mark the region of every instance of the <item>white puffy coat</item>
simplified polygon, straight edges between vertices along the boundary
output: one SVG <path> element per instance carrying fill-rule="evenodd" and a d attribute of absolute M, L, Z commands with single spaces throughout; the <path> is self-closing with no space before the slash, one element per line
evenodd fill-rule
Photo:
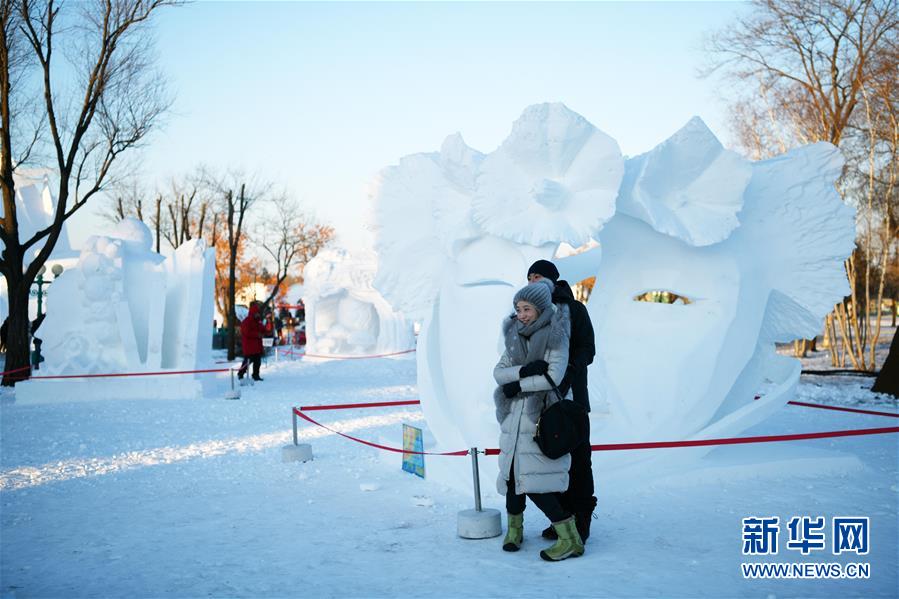
<path fill-rule="evenodd" d="M 515 342 L 514 318 L 508 317 L 502 322 L 506 349 L 494 369 L 494 377 L 499 386 L 494 393 L 497 419 L 501 426 L 499 464 L 497 487 L 499 493 L 505 495 L 514 457 L 514 470 L 515 490 L 517 494 L 559 492 L 567 490 L 569 483 L 570 454 L 554 460 L 543 454 L 533 439 L 536 429 L 536 423 L 544 406 L 544 397 L 547 407 L 559 399 L 544 376 L 538 375 L 520 378 L 519 371 L 523 364 L 513 364 L 509 352 L 510 343 Z M 553 306 L 555 312 L 550 325 L 552 328 L 543 358 L 549 364 L 548 373 L 554 382 L 560 383 L 567 367 L 570 330 L 570 319 L 567 305 Z M 509 400 L 502 392 L 502 385 L 519 380 L 522 392 Z"/>

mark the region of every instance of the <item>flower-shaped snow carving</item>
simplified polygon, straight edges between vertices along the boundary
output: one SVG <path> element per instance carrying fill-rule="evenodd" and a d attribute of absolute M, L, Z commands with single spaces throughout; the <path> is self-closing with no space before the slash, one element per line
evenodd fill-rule
<path fill-rule="evenodd" d="M 628 160 L 618 202 L 619 212 L 641 219 L 657 231 L 680 239 L 693 246 L 709 245 L 726 239 L 739 224 L 737 214 L 743 206 L 745 190 L 752 174 L 751 164 L 737 153 L 725 149 L 700 118 L 694 117 L 674 135 L 647 153 Z"/>
<path fill-rule="evenodd" d="M 615 201 L 624 169 L 623 160 L 616 141 L 597 129 L 585 119 L 558 102 L 530 106 L 515 123 L 509 137 L 498 149 L 483 160 L 472 205 L 472 217 L 487 232 L 515 242 L 533 245 L 564 241 L 576 246 L 587 242 L 615 213 Z"/>

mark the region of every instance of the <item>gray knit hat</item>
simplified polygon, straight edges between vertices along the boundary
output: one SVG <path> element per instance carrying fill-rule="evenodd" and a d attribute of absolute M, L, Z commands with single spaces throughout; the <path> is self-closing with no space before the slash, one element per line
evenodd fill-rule
<path fill-rule="evenodd" d="M 513 309 L 519 301 L 525 301 L 535 306 L 539 312 L 543 312 L 552 305 L 552 293 L 554 286 L 552 281 L 547 279 L 541 279 L 522 288 L 516 293 L 513 299 Z"/>

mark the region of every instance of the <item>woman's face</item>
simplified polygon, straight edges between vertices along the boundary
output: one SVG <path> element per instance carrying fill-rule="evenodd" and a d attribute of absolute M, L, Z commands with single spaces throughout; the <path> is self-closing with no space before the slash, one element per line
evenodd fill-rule
<path fill-rule="evenodd" d="M 519 321 L 527 326 L 538 319 L 539 313 L 535 306 L 525 301 L 519 301 L 516 305 L 516 315 Z"/>

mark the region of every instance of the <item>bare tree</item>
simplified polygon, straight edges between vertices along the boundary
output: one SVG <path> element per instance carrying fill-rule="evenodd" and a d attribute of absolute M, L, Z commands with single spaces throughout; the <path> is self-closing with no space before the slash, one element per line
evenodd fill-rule
<path fill-rule="evenodd" d="M 876 184 L 890 161 L 875 155 L 891 135 L 885 126 L 896 106 L 895 92 L 882 94 L 883 82 L 895 82 L 897 37 L 899 29 L 897 0 L 825 0 L 817 3 L 800 0 L 755 0 L 754 10 L 710 38 L 708 45 L 714 61 L 706 73 L 722 72 L 742 95 L 732 101 L 732 121 L 740 143 L 756 159 L 765 158 L 799 144 L 826 141 L 839 146 L 850 161 L 838 187 L 845 200 L 855 204 L 859 212 L 859 248 L 845 263 L 852 293 L 827 318 L 825 326 L 834 362 L 848 355 L 857 369 L 874 369 L 873 355 L 866 361 L 867 324 L 873 288 L 884 287 L 871 277 L 876 251 L 872 250 L 874 223 L 883 221 L 881 206 L 896 201 L 893 189 Z M 801 340 L 797 345 L 797 353 L 803 356 L 809 344 Z M 843 344 L 842 352 L 836 349 L 837 332 Z M 892 233 L 889 225 L 883 231 L 888 239 Z"/>
<path fill-rule="evenodd" d="M 302 212 L 298 203 L 284 194 L 273 199 L 274 210 L 268 218 L 262 222 L 255 236 L 258 240 L 258 244 L 267 254 L 275 268 L 272 290 L 263 304 L 270 304 L 278 294 L 281 286 L 294 270 L 301 274 L 306 264 L 330 241 L 334 238 L 334 231 L 332 227 L 314 222 L 312 218 Z"/>
<path fill-rule="evenodd" d="M 236 354 L 236 295 L 238 266 L 246 241 L 246 219 L 251 208 L 259 201 L 265 199 L 270 192 L 270 184 L 262 183 L 237 172 L 220 175 L 206 171 L 203 177 L 206 187 L 218 196 L 212 212 L 212 247 L 225 246 L 228 271 L 226 277 L 217 276 L 220 282 L 226 282 L 224 309 L 223 314 L 226 318 L 228 359 L 233 360 Z"/>
<path fill-rule="evenodd" d="M 162 77 L 153 68 L 150 36 L 147 27 L 154 13 L 162 6 L 176 3 L 172 0 L 118 0 L 114 2 L 91 1 L 63 6 L 55 1 L 3 0 L 0 6 L 0 176 L 4 213 L 0 226 L 0 239 L 4 244 L 0 269 L 7 281 L 9 293 L 8 348 L 5 370 L 27 368 L 29 361 L 28 297 L 31 284 L 51 253 L 61 233 L 64 221 L 87 203 L 112 177 L 112 165 L 120 156 L 141 143 L 171 104 Z M 16 212 L 14 170 L 26 158 L 35 159 L 43 139 L 47 148 L 48 162 L 58 177 L 57 202 L 52 224 L 21 240 Z M 26 83 L 37 80 L 43 103 L 26 105 L 37 126 L 29 135 L 13 129 L 13 117 L 18 121 L 24 98 L 33 92 Z M 61 49 L 74 71 L 74 77 L 61 77 L 55 66 L 56 50 Z M 22 378 L 21 373 L 4 376 L 2 385 L 11 385 Z"/>

